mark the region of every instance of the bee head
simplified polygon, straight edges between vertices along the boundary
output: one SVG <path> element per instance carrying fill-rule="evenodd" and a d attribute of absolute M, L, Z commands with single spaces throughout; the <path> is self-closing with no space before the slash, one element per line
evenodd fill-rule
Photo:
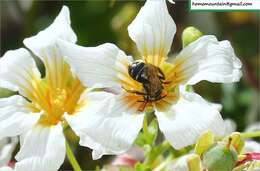
<path fill-rule="evenodd" d="M 135 61 L 129 65 L 128 70 L 129 75 L 130 75 L 133 79 L 138 80 L 139 76 L 140 78 L 140 74 L 141 74 L 143 69 L 145 65 L 145 63 L 141 61 Z"/>

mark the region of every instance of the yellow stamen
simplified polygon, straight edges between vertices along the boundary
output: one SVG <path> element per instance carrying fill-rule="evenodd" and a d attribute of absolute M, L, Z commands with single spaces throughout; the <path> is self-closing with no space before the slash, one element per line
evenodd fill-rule
<path fill-rule="evenodd" d="M 45 63 L 46 69 L 46 76 L 43 80 L 36 77 L 32 77 L 36 79 L 31 80 L 31 90 L 26 89 L 27 98 L 31 101 L 30 108 L 33 112 L 43 111 L 43 114 L 39 121 L 39 124 L 51 126 L 54 125 L 63 120 L 64 113 L 69 113 L 67 114 L 74 115 L 75 111 L 85 103 L 79 103 L 79 99 L 85 88 L 78 79 L 73 77 L 68 64 L 63 61 L 62 66 L 62 73 L 51 73 L 51 71 L 58 72 L 58 70 L 49 70 L 51 69 L 48 63 Z M 59 80 L 52 80 L 51 75 L 57 79 Z"/>

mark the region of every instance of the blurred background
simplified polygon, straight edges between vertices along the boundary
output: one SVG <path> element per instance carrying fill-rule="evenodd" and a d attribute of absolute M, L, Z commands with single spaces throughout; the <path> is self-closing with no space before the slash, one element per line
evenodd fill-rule
<path fill-rule="evenodd" d="M 240 82 L 235 84 L 215 84 L 202 81 L 194 87 L 195 91 L 208 100 L 212 102 L 223 104 L 222 115 L 225 118 L 230 118 L 236 122 L 238 131 L 242 131 L 249 125 L 260 120 L 260 95 L 259 91 L 260 75 L 260 57 L 259 48 L 260 14 L 256 12 L 190 12 L 186 1 L 176 1 L 175 5 L 168 3 L 168 9 L 177 26 L 177 32 L 174 38 L 170 55 L 173 56 L 182 49 L 181 36 L 183 30 L 189 26 L 193 26 L 197 28 L 205 34 L 215 34 L 219 40 L 229 40 L 233 46 L 236 54 L 243 63 L 243 76 Z M 135 45 L 128 36 L 127 27 L 134 18 L 145 1 L 110 0 L 70 1 L 34 1 L 30 0 L 16 1 L 0 0 L 1 9 L 1 46 L 0 50 L 1 56 L 8 50 L 24 47 L 22 42 L 24 38 L 34 35 L 51 24 L 61 9 L 62 5 L 66 5 L 70 8 L 72 27 L 78 37 L 78 44 L 85 46 L 96 46 L 108 42 L 114 43 L 129 55 L 140 58 Z M 92 161 L 90 150 L 76 145 L 78 140 L 76 136 L 71 131 L 67 131 L 67 136 L 74 145 L 74 149 L 78 160 L 83 169 L 94 169 L 98 166 L 101 166 L 110 161 L 111 157 L 108 156 L 96 161 Z M 0 97 L 5 97 L 14 93 L 0 88 Z M 71 169 L 70 163 L 65 162 L 61 169 L 63 170 Z"/>

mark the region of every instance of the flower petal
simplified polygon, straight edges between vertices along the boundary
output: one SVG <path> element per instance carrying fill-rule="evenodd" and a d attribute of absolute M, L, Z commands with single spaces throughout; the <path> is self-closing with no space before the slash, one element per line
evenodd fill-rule
<path fill-rule="evenodd" d="M 197 83 L 202 80 L 206 80 L 211 82 L 224 83 L 229 83 L 239 81 L 242 74 L 240 69 L 242 65 L 240 61 L 236 56 L 232 47 L 229 41 L 218 41 L 215 36 L 208 35 L 201 37 L 184 48 L 175 59 L 173 62 L 174 68 L 169 72 L 168 77 L 173 77 L 169 80 L 173 80 L 174 83 L 178 82 L 182 84 L 188 84 L 192 85 Z"/>
<path fill-rule="evenodd" d="M 32 91 L 35 87 L 35 82 L 37 82 L 40 78 L 40 74 L 35 63 L 35 62 L 30 54 L 26 49 L 22 48 L 20 48 L 20 49 L 7 51 L 4 55 L 0 60 L 0 76 L 1 86 L 5 87 L 6 88 L 11 88 L 12 90 L 19 91 L 19 93 L 29 98 L 32 96 L 31 90 Z"/>
<path fill-rule="evenodd" d="M 188 163 L 187 162 L 188 158 L 192 156 L 194 154 L 186 154 L 184 155 L 179 158 L 173 163 L 170 164 L 167 169 L 169 170 L 180 171 L 189 171 Z"/>
<path fill-rule="evenodd" d="M 148 0 L 145 4 L 141 9 L 134 21 L 129 25 L 128 30 L 129 34 L 131 38 L 136 44 L 139 50 L 146 61 L 158 67 L 165 59 L 170 49 L 176 29 L 176 26 L 173 20 L 169 14 L 165 0 L 154 1 L 152 0 Z"/>
<path fill-rule="evenodd" d="M 18 89 L 16 86 L 6 81 L 2 80 L 0 80 L 0 88 L 8 89 L 9 90 L 13 91 L 17 91 Z"/>
<path fill-rule="evenodd" d="M 247 140 L 246 142 L 245 140 L 245 145 L 243 151 L 245 153 L 256 152 L 260 152 L 260 143 L 252 140 Z"/>
<path fill-rule="evenodd" d="M 201 98 L 199 98 L 200 96 L 193 93 L 194 96 L 198 96 L 191 99 L 183 97 L 179 100 L 177 104 L 172 107 L 169 111 L 164 113 L 156 111 L 155 113 L 158 119 L 159 127 L 164 134 L 167 140 L 171 143 L 174 148 L 179 149 L 188 145 L 194 144 L 197 139 L 203 132 L 211 130 L 215 135 L 220 136 L 224 135 L 225 128 L 224 123 L 219 113 L 214 106 L 211 105 L 206 101 Z M 191 96 L 191 94 L 188 95 Z"/>
<path fill-rule="evenodd" d="M 75 43 L 77 39 L 75 34 L 70 26 L 70 16 L 68 7 L 64 6 L 61 11 L 54 21 L 50 26 L 33 37 L 27 38 L 24 41 L 25 46 L 29 48 L 36 55 L 42 60 L 45 66 L 46 70 L 46 77 L 49 83 L 53 89 L 60 88 L 64 85 L 70 76 L 70 70 L 69 66 L 65 62 L 59 50 L 56 45 L 57 39 L 60 39 Z"/>
<path fill-rule="evenodd" d="M 58 170 L 60 166 L 59 167 L 57 163 L 54 162 L 57 162 L 57 158 L 53 158 L 43 157 L 44 158 L 38 157 L 31 157 L 24 159 L 18 162 L 16 162 L 15 167 L 15 171 L 49 171 L 56 171 Z"/>
<path fill-rule="evenodd" d="M 2 167 L 1 166 L 0 171 L 13 171 L 15 170 L 10 167 Z"/>
<path fill-rule="evenodd" d="M 42 49 L 43 49 L 51 44 L 53 44 L 58 38 L 61 39 L 75 43 L 77 39 L 77 38 L 75 34 L 70 26 L 71 21 L 70 20 L 70 15 L 69 10 L 67 6 L 63 6 L 62 9 L 59 14 L 54 21 L 50 26 L 33 37 L 27 38 L 24 41 L 25 46 L 29 48 L 35 54 L 39 57 L 41 57 L 41 53 Z"/>
<path fill-rule="evenodd" d="M 0 101 L 0 139 L 4 137 L 7 137 L 19 135 L 30 129 L 38 120 L 41 114 L 37 113 L 33 113 L 29 110 L 28 106 L 29 102 L 26 101 L 23 97 L 15 95 L 7 98 L 1 98 Z"/>
<path fill-rule="evenodd" d="M 246 126 L 245 132 L 249 132 L 260 131 L 260 122 L 253 122 L 255 123 L 251 123 L 247 128 Z"/>
<path fill-rule="evenodd" d="M 108 93 L 100 92 L 87 93 L 89 94 L 85 98 L 89 102 L 86 106 L 86 108 L 77 113 L 73 115 L 65 115 L 66 119 L 71 127 L 80 138 L 80 145 L 89 147 L 89 148 L 93 149 L 93 154 L 92 152 L 93 159 L 97 159 L 106 154 L 120 154 L 126 152 L 130 148 L 142 127 L 143 115 L 136 115 L 126 106 L 117 100 L 117 96 Z"/>
<path fill-rule="evenodd" d="M 73 76 L 72 75 L 70 67 L 65 61 L 61 53 L 60 49 L 58 49 L 56 42 L 55 44 L 51 44 L 45 48 L 42 48 L 41 50 L 40 57 L 42 60 L 45 66 L 46 78 L 48 83 L 51 87 L 53 89 L 60 88 L 64 88 Z"/>
<path fill-rule="evenodd" d="M 114 45 L 110 43 L 103 44 L 99 46 L 95 47 L 83 47 L 70 43 L 60 40 L 58 44 L 64 56 L 72 68 L 73 72 L 78 76 L 81 81 L 85 86 L 106 87 L 116 87 L 120 86 L 118 81 L 123 77 L 128 77 L 128 63 L 132 60 L 131 57 L 126 56 L 124 52 L 119 49 Z"/>
<path fill-rule="evenodd" d="M 223 135 L 228 135 L 236 131 L 237 126 L 235 122 L 231 119 L 226 119 L 224 120 L 225 126 L 225 134 Z"/>
<path fill-rule="evenodd" d="M 18 153 L 15 157 L 20 163 L 16 165 L 18 169 L 19 167 L 24 168 L 27 168 L 32 171 L 31 167 L 37 170 L 50 170 L 50 171 L 54 170 L 58 170 L 64 161 L 65 157 L 65 138 L 63 132 L 62 126 L 59 124 L 53 127 L 47 127 L 38 125 L 34 127 L 25 135 L 24 140 Z M 24 169 L 22 170 L 28 170 Z"/>

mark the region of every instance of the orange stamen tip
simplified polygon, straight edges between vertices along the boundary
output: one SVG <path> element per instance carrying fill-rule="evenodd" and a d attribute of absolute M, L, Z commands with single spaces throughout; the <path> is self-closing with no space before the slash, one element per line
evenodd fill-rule
<path fill-rule="evenodd" d="M 226 146 L 227 149 L 230 149 L 231 144 L 232 140 L 231 136 L 230 138 L 229 136 L 228 142 Z"/>

